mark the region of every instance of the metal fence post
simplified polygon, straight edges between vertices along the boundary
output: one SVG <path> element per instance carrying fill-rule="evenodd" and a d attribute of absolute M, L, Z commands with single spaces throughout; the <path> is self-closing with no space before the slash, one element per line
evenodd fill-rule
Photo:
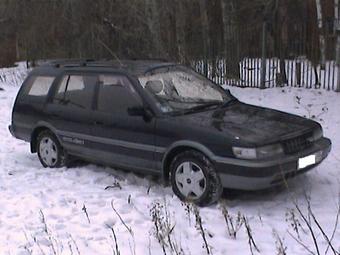
<path fill-rule="evenodd" d="M 266 87 L 266 51 L 266 21 L 264 21 L 262 27 L 262 48 L 261 65 L 261 72 L 260 87 L 261 89 L 265 89 Z"/>

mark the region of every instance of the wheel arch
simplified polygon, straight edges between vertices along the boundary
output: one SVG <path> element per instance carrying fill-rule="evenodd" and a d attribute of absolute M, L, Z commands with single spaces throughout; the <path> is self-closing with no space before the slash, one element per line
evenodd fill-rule
<path fill-rule="evenodd" d="M 165 153 L 163 157 L 162 164 L 162 177 L 164 182 L 167 183 L 169 179 L 170 169 L 170 165 L 173 159 L 179 154 L 185 151 L 192 150 L 198 151 L 206 156 L 211 160 L 213 160 L 215 156 L 212 151 L 205 146 L 197 142 L 184 140 L 185 141 L 179 141 L 172 144 Z"/>
<path fill-rule="evenodd" d="M 31 132 L 30 145 L 30 149 L 31 153 L 35 153 L 38 151 L 36 150 L 37 144 L 37 140 L 39 133 L 41 133 L 43 131 L 48 130 L 52 132 L 56 137 L 60 144 L 60 141 L 58 137 L 55 129 L 49 124 L 45 122 L 40 122 L 34 127 L 32 133 Z"/>

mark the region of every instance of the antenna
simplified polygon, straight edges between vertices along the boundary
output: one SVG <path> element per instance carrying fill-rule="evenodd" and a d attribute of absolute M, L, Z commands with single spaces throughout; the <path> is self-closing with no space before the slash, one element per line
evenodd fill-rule
<path fill-rule="evenodd" d="M 98 42 L 114 57 L 119 63 L 122 68 L 124 66 L 122 62 L 121 61 L 117 56 L 104 42 L 98 38 L 97 37 Z"/>

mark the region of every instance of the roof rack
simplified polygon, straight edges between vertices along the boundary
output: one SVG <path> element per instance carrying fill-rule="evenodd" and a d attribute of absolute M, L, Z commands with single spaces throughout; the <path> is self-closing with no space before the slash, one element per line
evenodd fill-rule
<path fill-rule="evenodd" d="M 123 65 L 121 61 L 110 60 L 106 59 L 98 59 L 100 60 L 90 59 L 85 58 L 83 59 L 63 59 L 47 60 L 42 62 L 42 65 L 51 66 L 56 67 L 54 68 L 71 67 L 87 67 L 85 66 L 92 67 L 124 67 L 128 62 L 133 61 L 152 61 L 167 62 L 167 59 L 155 58 L 141 59 L 135 58 L 127 60 L 124 60 L 124 64 Z"/>
<path fill-rule="evenodd" d="M 42 61 L 40 66 L 42 67 L 62 69 L 63 68 L 69 68 L 67 69 L 87 67 L 92 68 L 98 68 L 113 69 L 118 70 L 127 71 L 136 75 L 140 75 L 145 74 L 152 72 L 157 68 L 174 66 L 178 65 L 176 63 L 163 61 L 159 60 L 150 60 L 152 59 L 144 60 L 133 60 L 131 59 L 119 61 L 113 60 L 103 59 L 99 60 L 89 59 L 58 59 L 54 60 L 53 59 L 47 60 Z"/>
<path fill-rule="evenodd" d="M 87 66 L 88 63 L 96 61 L 93 59 L 61 59 L 59 60 L 53 60 L 48 62 L 48 63 L 46 64 L 51 65 L 57 68 L 62 67 L 74 67 Z"/>
<path fill-rule="evenodd" d="M 118 67 L 118 66 L 122 67 L 122 64 L 116 62 L 112 60 L 106 60 L 82 59 L 64 59 L 60 60 L 56 60 L 50 61 L 46 64 L 57 68 L 66 67 L 114 67 Z"/>
<path fill-rule="evenodd" d="M 169 62 L 169 60 L 164 58 L 133 58 L 130 60 L 139 61 L 156 61 L 165 62 Z"/>

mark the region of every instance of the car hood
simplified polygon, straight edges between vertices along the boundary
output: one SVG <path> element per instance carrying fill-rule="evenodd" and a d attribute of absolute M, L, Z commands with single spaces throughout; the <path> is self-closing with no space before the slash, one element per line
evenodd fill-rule
<path fill-rule="evenodd" d="M 193 113 L 177 117 L 184 122 L 190 122 L 190 125 L 212 129 L 216 132 L 220 132 L 233 137 L 234 139 L 255 145 L 261 145 L 268 144 L 300 135 L 311 131 L 319 126 L 319 124 L 311 120 L 291 114 L 267 108 L 250 105 L 243 103 L 237 101 L 231 105 L 213 110 Z"/>

